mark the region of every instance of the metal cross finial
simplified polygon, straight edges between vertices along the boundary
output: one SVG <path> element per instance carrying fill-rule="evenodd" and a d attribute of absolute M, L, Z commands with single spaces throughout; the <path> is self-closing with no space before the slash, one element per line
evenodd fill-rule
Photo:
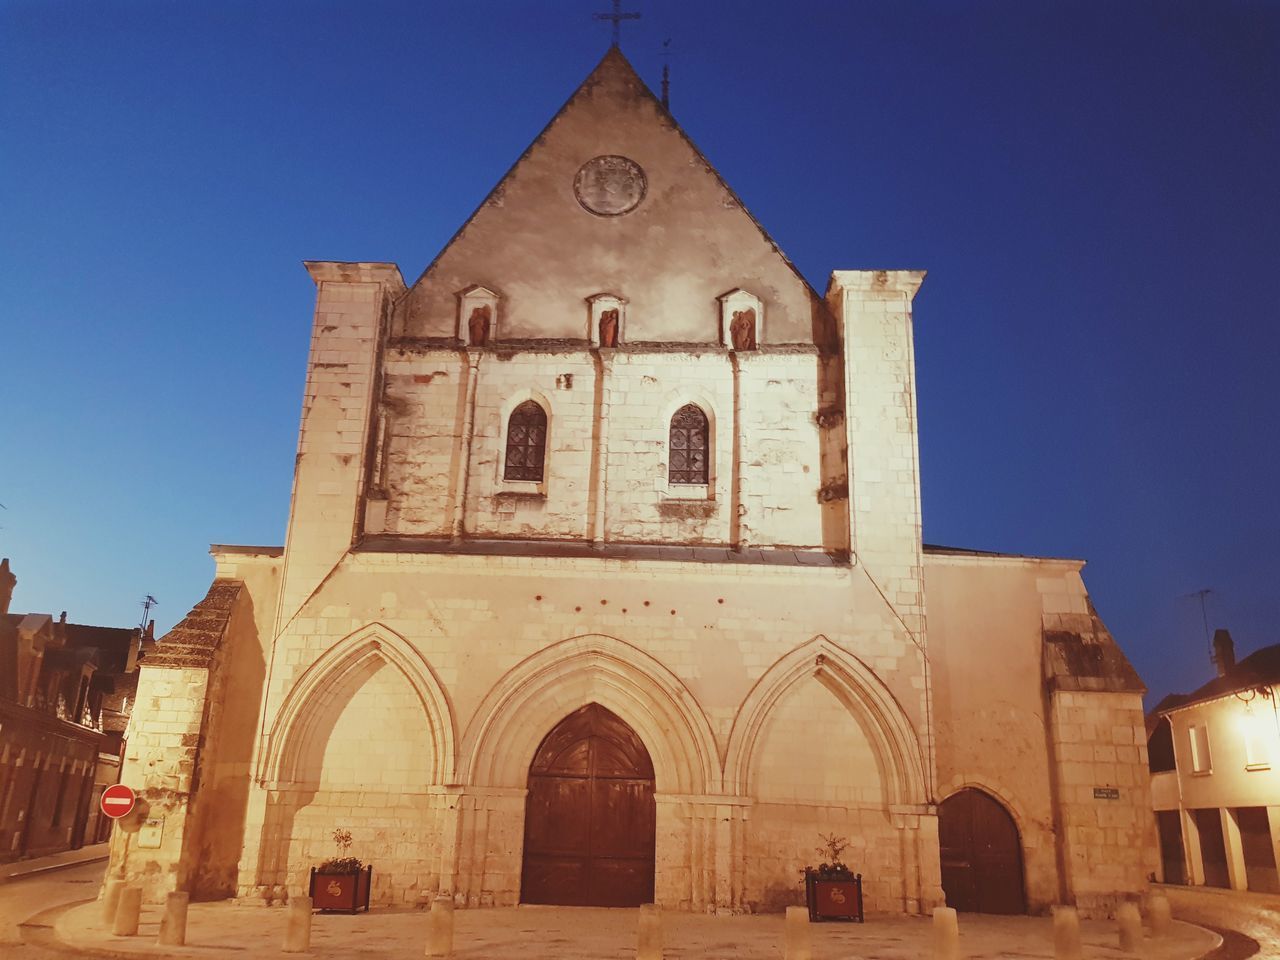
<path fill-rule="evenodd" d="M 620 11 L 621 0 L 612 0 L 613 6 L 613 12 L 609 14 L 597 13 L 592 16 L 597 20 L 611 20 L 613 25 L 612 47 L 620 47 L 620 24 L 622 20 L 639 20 L 642 14 L 636 12 L 630 12 L 624 13 Z"/>

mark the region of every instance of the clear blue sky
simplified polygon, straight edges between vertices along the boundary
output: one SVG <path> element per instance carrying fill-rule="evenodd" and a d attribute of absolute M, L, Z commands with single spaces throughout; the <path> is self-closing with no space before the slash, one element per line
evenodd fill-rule
<path fill-rule="evenodd" d="M 662 39 L 672 37 L 673 113 L 811 282 L 821 290 L 832 268 L 926 268 L 930 274 L 916 303 L 925 539 L 937 543 L 1089 559 L 1085 576 L 1098 608 L 1156 695 L 1197 685 L 1210 673 L 1194 590 L 1211 586 L 1210 626 L 1229 626 L 1242 652 L 1280 640 L 1280 407 L 1275 388 L 1280 341 L 1280 4 L 1256 2 L 745 2 L 741 0 L 634 0 L 644 19 L 624 26 L 623 50 L 656 89 Z M 20 576 L 15 610 L 67 611 L 76 622 L 131 625 L 147 592 L 159 597 L 158 626 L 166 630 L 203 596 L 212 572 L 208 543 L 281 544 L 284 535 L 314 289 L 301 260 L 393 260 L 415 278 L 605 52 L 609 28 L 591 18 L 608 0 L 393 2 L 0 0 L 0 529 L 0 549 Z"/>

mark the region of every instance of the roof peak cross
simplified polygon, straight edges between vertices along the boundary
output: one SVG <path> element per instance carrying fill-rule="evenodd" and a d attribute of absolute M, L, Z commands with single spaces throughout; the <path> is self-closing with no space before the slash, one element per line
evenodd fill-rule
<path fill-rule="evenodd" d="M 612 0 L 613 9 L 612 13 L 594 13 L 593 18 L 600 21 L 608 20 L 612 22 L 612 47 L 620 47 L 620 25 L 622 20 L 639 20 L 642 14 L 636 12 L 621 12 L 621 0 Z"/>

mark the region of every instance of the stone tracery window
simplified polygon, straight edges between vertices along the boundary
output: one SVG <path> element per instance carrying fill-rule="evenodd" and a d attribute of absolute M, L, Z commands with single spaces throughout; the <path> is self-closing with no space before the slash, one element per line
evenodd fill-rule
<path fill-rule="evenodd" d="M 686 404 L 675 413 L 670 423 L 669 468 L 668 482 L 672 484 L 691 484 L 708 485 L 709 435 L 709 424 L 705 413 L 694 404 Z"/>
<path fill-rule="evenodd" d="M 520 481 L 542 481 L 543 477 L 547 431 L 547 415 L 543 408 L 534 400 L 527 400 L 517 406 L 510 416 L 507 431 L 504 479 Z"/>

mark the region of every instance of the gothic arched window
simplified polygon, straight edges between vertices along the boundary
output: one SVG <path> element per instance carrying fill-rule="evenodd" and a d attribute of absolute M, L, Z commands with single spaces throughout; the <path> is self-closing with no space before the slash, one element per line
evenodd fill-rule
<path fill-rule="evenodd" d="M 708 485 L 709 436 L 709 424 L 705 413 L 697 405 L 689 404 L 679 409 L 672 418 L 670 426 L 669 461 L 669 483 Z"/>
<path fill-rule="evenodd" d="M 542 481 L 543 476 L 547 430 L 547 416 L 542 407 L 534 400 L 527 400 L 516 407 L 509 417 L 507 434 L 504 479 L 520 481 Z"/>

